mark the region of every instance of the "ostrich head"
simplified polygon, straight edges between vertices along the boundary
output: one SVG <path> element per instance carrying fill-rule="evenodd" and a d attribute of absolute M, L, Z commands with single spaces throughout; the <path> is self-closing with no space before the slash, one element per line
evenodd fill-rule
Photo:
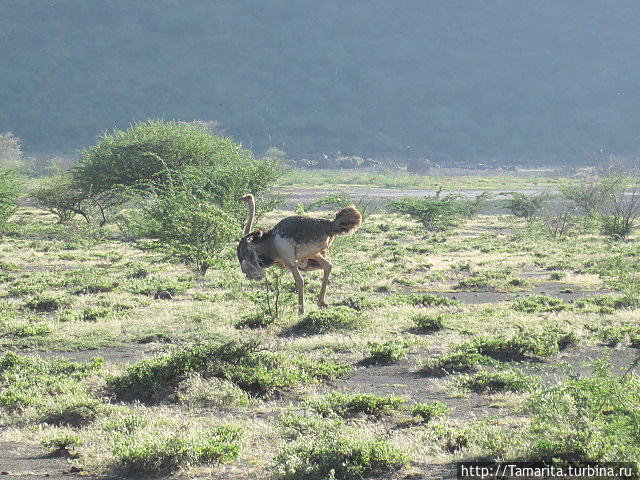
<path fill-rule="evenodd" d="M 249 280 L 262 281 L 266 275 L 265 269 L 274 263 L 273 259 L 265 255 L 261 254 L 256 250 L 256 246 L 264 241 L 268 235 L 262 229 L 258 231 L 248 234 L 241 238 L 237 250 L 237 255 L 242 271 Z"/>

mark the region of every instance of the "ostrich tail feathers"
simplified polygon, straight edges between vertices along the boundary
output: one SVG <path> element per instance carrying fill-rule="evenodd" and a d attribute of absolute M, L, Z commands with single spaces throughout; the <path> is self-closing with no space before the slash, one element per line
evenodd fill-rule
<path fill-rule="evenodd" d="M 345 208 L 338 212 L 335 218 L 332 222 L 332 235 L 341 234 L 352 233 L 360 227 L 362 223 L 362 216 L 355 206 L 352 205 Z"/>

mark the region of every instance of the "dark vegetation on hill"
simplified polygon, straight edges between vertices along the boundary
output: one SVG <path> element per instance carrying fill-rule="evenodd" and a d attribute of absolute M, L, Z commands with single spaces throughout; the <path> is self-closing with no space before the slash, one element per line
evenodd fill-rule
<path fill-rule="evenodd" d="M 636 93 L 640 72 L 634 55 L 640 40 L 640 5 L 634 2 L 492 0 L 453 2 L 443 0 L 390 2 L 383 1 L 237 0 L 179 2 L 175 0 L 86 2 L 81 0 L 4 0 L 0 9 L 0 132 L 13 131 L 28 152 L 67 152 L 96 143 L 96 135 L 115 126 L 125 129 L 131 122 L 155 118 L 218 122 L 225 132 L 257 152 L 274 145 L 295 157 L 315 156 L 328 152 L 400 158 L 430 158 L 438 162 L 465 160 L 515 162 L 590 160 L 596 151 L 629 156 L 639 154 L 640 100 Z"/>

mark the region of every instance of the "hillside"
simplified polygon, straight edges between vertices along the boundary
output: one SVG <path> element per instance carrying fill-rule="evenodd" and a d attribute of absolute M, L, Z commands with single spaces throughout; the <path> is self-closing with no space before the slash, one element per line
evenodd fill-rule
<path fill-rule="evenodd" d="M 155 1 L 3 0 L 0 13 L 0 132 L 11 131 L 21 139 L 27 152 L 68 152 L 94 143 L 99 132 L 149 118 L 215 121 L 230 135 L 259 152 L 273 145 L 296 157 L 331 152 L 404 158 L 461 159 L 541 162 L 591 159 L 595 151 L 631 156 L 640 154 L 640 96 L 640 67 L 635 58 L 640 41 L 640 4 L 634 2 L 489 0 L 485 1 L 405 0 L 393 3 L 381 0 L 324 1 L 298 0 L 223 0 Z"/>

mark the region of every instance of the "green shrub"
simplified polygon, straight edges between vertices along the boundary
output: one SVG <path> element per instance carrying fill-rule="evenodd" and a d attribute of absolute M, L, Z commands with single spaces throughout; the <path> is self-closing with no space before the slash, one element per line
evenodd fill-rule
<path fill-rule="evenodd" d="M 52 213 L 57 216 L 60 222 L 64 223 L 68 222 L 77 215 L 81 215 L 90 224 L 90 211 L 92 206 L 90 196 L 75 185 L 71 176 L 67 173 L 60 175 L 42 180 L 38 186 L 32 191 L 30 195 L 39 207 Z"/>
<path fill-rule="evenodd" d="M 371 440 L 359 438 L 354 435 L 338 434 L 331 434 L 312 439 L 305 438 L 286 446 L 281 449 L 276 458 L 276 463 L 282 480 L 325 480 L 332 477 L 338 480 L 357 480 L 374 476 L 383 476 L 402 469 L 408 462 L 408 454 L 391 445 L 384 439 Z"/>
<path fill-rule="evenodd" d="M 94 322 L 101 318 L 105 318 L 111 313 L 110 309 L 102 307 L 85 307 L 80 314 L 80 318 L 85 321 Z"/>
<path fill-rule="evenodd" d="M 460 222 L 462 218 L 469 217 L 473 215 L 487 196 L 486 193 L 476 197 L 475 201 L 465 200 L 456 195 L 450 195 L 440 196 L 441 190 L 434 196 L 424 197 L 420 199 L 405 199 L 389 202 L 389 208 L 399 213 L 408 215 L 421 223 L 425 229 L 433 231 L 443 230 L 456 225 Z"/>
<path fill-rule="evenodd" d="M 14 212 L 17 206 L 15 202 L 19 195 L 20 191 L 16 176 L 12 171 L 0 167 L 0 227 L 2 227 Z"/>
<path fill-rule="evenodd" d="M 76 288 L 72 290 L 72 294 L 80 295 L 102 293 L 106 293 L 114 290 L 119 286 L 119 282 L 104 276 L 96 276 L 94 277 L 81 280 L 80 285 Z"/>
<path fill-rule="evenodd" d="M 155 249 L 170 257 L 176 258 L 203 274 L 212 266 L 219 262 L 222 248 L 230 243 L 238 235 L 237 219 L 207 198 L 206 193 L 194 191 L 181 185 L 171 185 L 166 187 L 161 193 L 145 199 L 142 207 L 141 214 L 132 226 L 136 236 L 157 239 L 158 243 L 154 245 Z"/>
<path fill-rule="evenodd" d="M 547 327 L 541 331 L 530 329 L 524 329 L 513 333 L 494 336 L 483 335 L 475 337 L 472 341 L 460 344 L 455 348 L 459 351 L 469 351 L 500 360 L 519 360 L 529 356 L 546 356 L 554 354 L 576 343 L 575 335 L 558 327 Z"/>
<path fill-rule="evenodd" d="M 279 416 L 279 424 L 284 428 L 284 432 L 287 437 L 296 438 L 302 435 L 309 436 L 312 434 L 325 434 L 332 431 L 335 432 L 341 429 L 345 428 L 346 423 L 343 418 L 336 416 L 323 416 L 315 412 L 305 411 L 298 413 L 299 412 L 286 411 Z"/>
<path fill-rule="evenodd" d="M 598 295 L 590 297 L 581 298 L 574 303 L 577 308 L 588 310 L 594 309 L 594 307 L 600 307 L 595 309 L 596 313 L 611 313 L 615 310 L 629 308 L 635 308 L 640 306 L 640 297 L 633 295 L 628 294 L 624 295 Z"/>
<path fill-rule="evenodd" d="M 360 312 L 344 306 L 338 306 L 314 311 L 305 316 L 297 325 L 297 328 L 315 333 L 323 333 L 335 331 L 352 330 L 361 327 L 363 323 L 363 318 Z"/>
<path fill-rule="evenodd" d="M 407 342 L 402 340 L 389 340 L 385 342 L 369 342 L 368 346 L 370 350 L 370 356 L 367 360 L 373 363 L 394 363 L 406 357 L 409 350 Z"/>
<path fill-rule="evenodd" d="M 30 337 L 50 334 L 49 333 L 53 330 L 50 324 L 41 321 L 35 318 L 23 319 L 20 318 L 6 321 L 0 321 L 0 331 L 7 335 L 15 337 Z"/>
<path fill-rule="evenodd" d="M 172 471 L 184 466 L 195 464 L 214 464 L 233 460 L 237 458 L 241 447 L 240 443 L 243 433 L 238 427 L 222 426 L 216 428 L 198 432 L 197 436 L 186 436 L 180 433 L 175 433 L 167 437 L 151 436 L 142 437 L 131 435 L 118 437 L 113 451 L 117 469 L 130 472 L 149 473 Z"/>
<path fill-rule="evenodd" d="M 41 422 L 56 425 L 63 425 L 76 427 L 80 427 L 88 424 L 94 421 L 100 415 L 108 410 L 108 407 L 100 400 L 92 396 L 88 392 L 80 390 L 80 391 L 54 396 L 49 399 L 44 399 L 42 405 L 38 407 L 38 420 Z"/>
<path fill-rule="evenodd" d="M 578 211 L 588 216 L 593 216 L 602 210 L 603 206 L 606 204 L 612 193 L 620 189 L 623 178 L 616 175 L 608 175 L 603 177 L 593 176 L 589 176 L 573 181 L 569 183 L 559 184 L 558 188 L 564 198 L 572 202 L 577 207 Z"/>
<path fill-rule="evenodd" d="M 454 352 L 430 359 L 426 361 L 422 368 L 422 372 L 431 376 L 442 376 L 454 373 L 473 371 L 477 369 L 480 364 L 491 363 L 491 359 L 476 352 L 464 351 L 454 351 Z"/>
<path fill-rule="evenodd" d="M 45 437 L 41 442 L 44 447 L 48 449 L 51 455 L 60 455 L 73 456 L 75 448 L 80 446 L 83 444 L 83 440 L 79 435 L 67 432 L 63 432 Z"/>
<path fill-rule="evenodd" d="M 249 405 L 251 401 L 249 395 L 244 391 L 232 383 L 228 381 L 215 378 L 206 379 L 197 374 L 193 374 L 188 376 L 185 380 L 181 381 L 176 393 L 176 398 L 179 403 L 191 408 L 218 409 L 222 409 L 242 407 Z"/>
<path fill-rule="evenodd" d="M 524 428 L 509 431 L 507 435 L 489 436 L 486 441 L 485 453 L 499 456 L 505 460 L 503 452 L 508 451 L 511 457 L 519 460 L 573 462 L 592 461 L 623 462 L 638 462 L 640 458 L 640 411 L 637 407 L 640 403 L 640 382 L 637 375 L 630 373 L 621 375 L 613 371 L 609 362 L 600 360 L 595 363 L 592 374 L 582 378 L 572 375 L 561 384 L 542 388 L 534 393 L 526 406 L 526 412 L 532 416 L 530 423 Z"/>
<path fill-rule="evenodd" d="M 427 333 L 429 333 L 441 330 L 444 326 L 444 319 L 447 317 L 443 314 L 419 314 L 411 318 L 413 322 L 420 331 Z"/>
<path fill-rule="evenodd" d="M 258 195 L 266 191 L 281 174 L 280 168 L 271 159 L 255 159 L 250 152 L 230 139 L 211 135 L 204 124 L 177 122 L 148 121 L 134 125 L 128 130 L 105 134 L 96 145 L 82 152 L 79 164 L 72 172 L 74 184 L 94 199 L 100 196 L 101 214 L 106 209 L 129 200 L 143 207 L 131 217 L 121 216 L 121 230 L 140 236 L 158 239 L 167 249 L 166 253 L 195 265 L 198 270 L 204 269 L 225 243 L 234 237 L 229 231 L 234 227 L 240 231 L 241 219 L 245 213 L 238 197 L 249 192 Z M 260 210 L 272 208 L 274 203 L 260 202 Z M 206 243 L 208 234 L 211 246 Z"/>
<path fill-rule="evenodd" d="M 636 328 L 638 329 L 633 329 L 629 331 L 629 338 L 630 346 L 633 348 L 640 348 L 640 328 Z"/>
<path fill-rule="evenodd" d="M 420 419 L 420 421 L 426 423 L 438 418 L 448 415 L 452 412 L 451 407 L 444 403 L 439 401 L 435 401 L 431 403 L 416 403 L 412 406 L 410 411 L 411 415 Z"/>
<path fill-rule="evenodd" d="M 145 182 L 166 183 L 170 173 L 192 166 L 202 168 L 212 165 L 239 164 L 253 161 L 251 154 L 229 138 L 222 138 L 210 134 L 205 125 L 195 123 L 151 121 L 134 124 L 127 130 L 117 130 L 103 135 L 95 146 L 81 152 L 79 164 L 73 171 L 73 179 L 84 191 L 97 193 L 107 191 L 118 185 L 142 187 Z"/>
<path fill-rule="evenodd" d="M 544 295 L 531 295 L 515 300 L 511 305 L 514 310 L 530 313 L 543 312 L 559 312 L 568 310 L 572 307 L 560 299 Z"/>
<path fill-rule="evenodd" d="M 348 296 L 337 302 L 333 305 L 340 306 L 345 306 L 354 310 L 363 311 L 371 308 L 376 304 L 370 297 L 366 296 Z"/>
<path fill-rule="evenodd" d="M 628 178 L 620 177 L 620 181 L 617 187 L 612 189 L 608 194 L 607 199 L 601 207 L 599 216 L 601 229 L 604 234 L 615 239 L 619 239 L 623 240 L 629 236 L 636 226 L 640 215 L 640 184 L 636 179 L 636 186 L 628 190 L 623 187 Z"/>
<path fill-rule="evenodd" d="M 265 328 L 273 324 L 276 320 L 276 318 L 267 314 L 258 312 L 259 313 L 248 314 L 243 316 L 236 324 L 236 328 L 247 328 L 254 329 Z"/>
<path fill-rule="evenodd" d="M 612 326 L 610 325 L 599 328 L 598 332 L 598 336 L 602 341 L 602 342 L 611 347 L 614 347 L 623 342 L 627 335 L 627 331 L 625 329 L 618 326 Z"/>
<path fill-rule="evenodd" d="M 462 387 L 473 391 L 477 393 L 509 391 L 519 392 L 528 391 L 537 383 L 537 379 L 529 376 L 520 370 L 514 369 L 515 370 L 493 371 L 482 370 L 470 375 L 462 375 L 456 378 L 456 383 Z"/>
<path fill-rule="evenodd" d="M 109 377 L 107 383 L 119 397 L 148 400 L 158 393 L 166 391 L 167 387 L 175 387 L 179 379 L 186 374 L 198 373 L 205 378 L 215 377 L 229 381 L 248 393 L 259 396 L 268 396 L 279 390 L 299 384 L 339 376 L 350 369 L 345 365 L 323 360 L 313 360 L 303 355 L 297 356 L 264 350 L 258 342 L 229 342 L 221 344 L 204 344 L 181 349 L 169 354 L 130 365 L 123 374 Z"/>
<path fill-rule="evenodd" d="M 128 292 L 139 295 L 153 295 L 160 291 L 164 291 L 168 292 L 173 296 L 183 293 L 191 286 L 191 282 L 181 280 L 177 280 L 162 278 L 154 278 L 144 276 L 146 277 L 131 279 L 125 284 L 125 288 Z"/>
<path fill-rule="evenodd" d="M 427 293 L 428 294 L 417 295 L 413 295 L 410 297 L 413 304 L 417 306 L 453 306 L 461 304 L 459 301 L 436 295 Z"/>
<path fill-rule="evenodd" d="M 335 391 L 329 394 L 311 399 L 306 402 L 309 407 L 322 415 L 327 416 L 333 414 L 343 417 L 350 417 L 362 413 L 370 415 L 381 415 L 396 410 L 405 402 L 404 398 L 396 396 L 381 396 L 373 394 L 348 394 Z"/>
<path fill-rule="evenodd" d="M 81 413 L 80 422 L 90 421 L 103 409 L 91 395 L 82 380 L 102 367 L 102 359 L 95 358 L 87 362 L 81 363 L 58 359 L 43 359 L 20 355 L 13 353 L 8 353 L 0 357 L 0 407 L 12 412 L 19 412 L 28 407 L 34 407 L 38 416 L 37 421 L 48 421 L 61 424 L 73 424 L 75 413 Z"/>
<path fill-rule="evenodd" d="M 63 296 L 50 294 L 40 294 L 31 298 L 25 303 L 25 307 L 38 312 L 52 312 L 68 306 L 72 303 L 71 299 Z"/>
<path fill-rule="evenodd" d="M 129 434 L 142 428 L 149 424 L 148 420 L 141 417 L 128 408 L 120 408 L 116 410 L 114 409 L 109 419 L 101 423 L 101 429 L 106 432 L 114 432 L 118 433 Z"/>
<path fill-rule="evenodd" d="M 545 193 L 542 193 L 530 196 L 524 194 L 519 192 L 509 192 L 511 199 L 507 200 L 507 207 L 514 216 L 524 218 L 530 220 L 541 211 L 544 205 L 544 202 L 550 198 L 549 194 Z"/>

